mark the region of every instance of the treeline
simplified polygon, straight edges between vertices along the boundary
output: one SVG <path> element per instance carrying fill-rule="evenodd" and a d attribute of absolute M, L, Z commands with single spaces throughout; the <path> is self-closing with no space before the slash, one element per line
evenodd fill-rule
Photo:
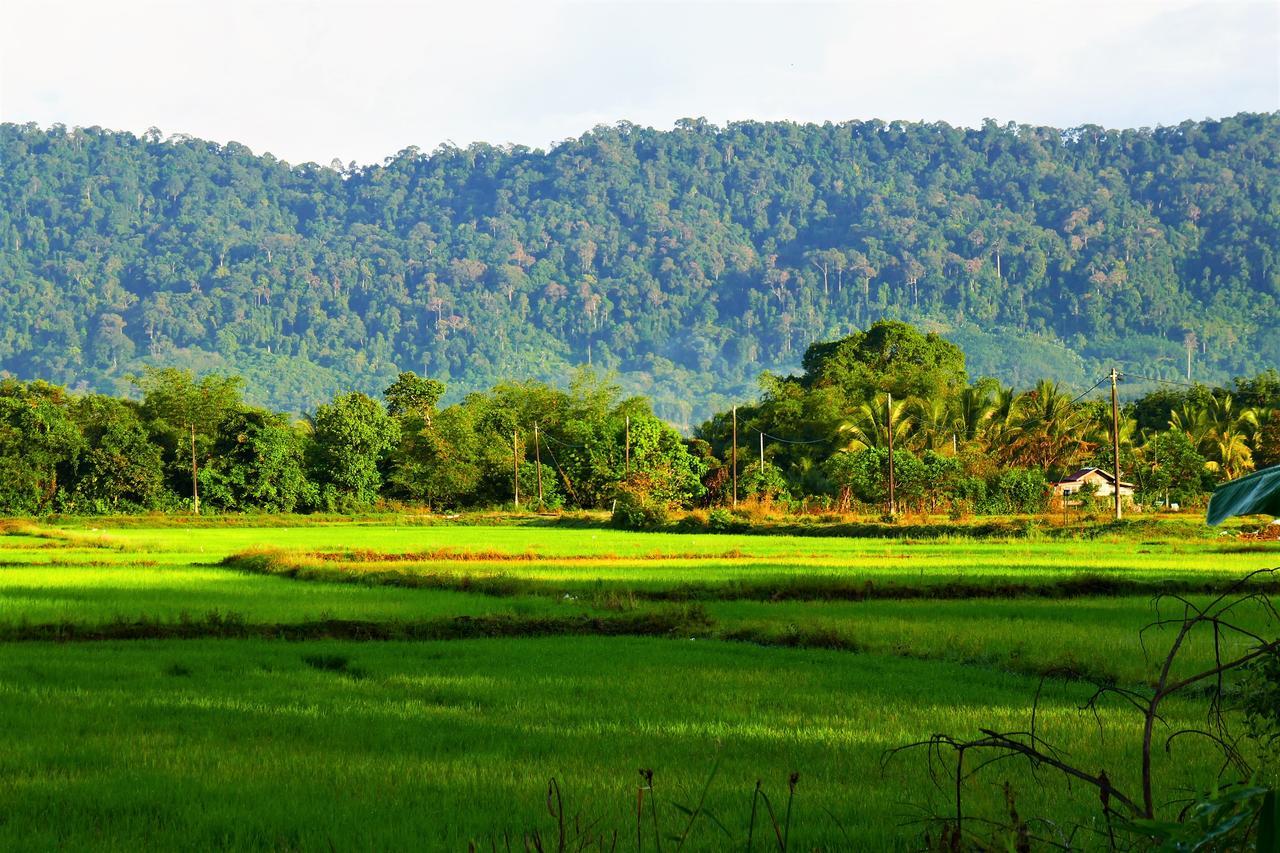
<path fill-rule="evenodd" d="M 355 512 L 394 500 L 444 508 L 512 504 L 517 464 L 526 507 L 543 508 L 607 506 L 626 483 L 643 488 L 646 498 L 672 506 L 693 504 L 704 492 L 700 478 L 707 468 L 675 430 L 655 417 L 644 399 L 621 398 L 617 388 L 584 371 L 568 392 L 537 383 L 501 385 L 438 411 L 443 383 L 405 372 L 376 399 L 359 392 L 341 393 L 301 420 L 245 404 L 240 378 L 213 374 L 198 378 L 184 370 L 165 367 L 132 378 L 139 400 L 70 392 L 43 381 L 0 381 L 0 513 L 9 515 L 129 513 L 155 510 L 209 512 Z"/>
<path fill-rule="evenodd" d="M 501 384 L 444 406 L 445 383 L 404 371 L 376 398 L 354 391 L 337 395 L 302 420 L 248 405 L 239 377 L 158 368 L 133 377 L 134 398 L 75 393 L 42 381 L 0 381 L 0 514 L 90 514 L 152 511 L 255 512 L 362 511 L 397 502 L 440 510 L 511 505 L 518 491 L 527 509 L 614 508 L 625 523 L 654 524 L 672 508 L 728 506 L 737 500 L 793 509 L 881 512 L 887 501 L 889 433 L 893 433 L 898 507 L 922 512 L 1005 513 L 1045 511 L 1050 501 L 1049 482 L 1085 464 L 1111 469 L 1110 408 L 1093 388 L 1079 394 L 1046 380 L 1021 394 L 987 378 L 970 383 L 963 354 L 955 345 L 902 323 L 884 320 L 853 336 L 807 348 L 802 374 L 785 377 L 765 375 L 762 399 L 712 417 L 687 439 L 655 415 L 647 399 L 624 396 L 617 385 L 583 369 L 566 390 L 535 382 Z M 1225 388 L 1171 386 L 1125 405 L 1120 422 L 1121 467 L 1145 504 L 1194 500 L 1222 480 L 1280 461 L 1280 373 L 1268 371 Z"/>
<path fill-rule="evenodd" d="M 405 369 L 446 380 L 454 397 L 518 376 L 559 383 L 579 364 L 615 371 L 623 387 L 649 396 L 662 419 L 689 427 L 747 392 L 761 369 L 793 370 L 807 341 L 836 339 L 883 317 L 925 321 L 965 347 L 977 372 L 1023 388 L 1042 377 L 1077 382 L 1103 361 L 1164 378 L 1223 379 L 1280 361 L 1280 272 L 1274 239 L 1280 228 L 1280 115 L 1272 112 L 1137 131 L 985 124 L 982 128 L 880 121 L 817 125 L 683 120 L 668 132 L 621 123 L 566 140 L 549 151 L 482 145 L 403 151 L 375 166 L 293 166 L 239 145 L 88 129 L 0 126 L 0 370 L 122 394 L 126 375 L 159 364 L 242 374 L 246 396 L 298 413 L 315 409 L 335 386 L 376 394 Z"/>
<path fill-rule="evenodd" d="M 970 383 L 963 353 L 952 343 L 903 323 L 885 320 L 843 340 L 808 347 L 800 376 L 765 376 L 762 400 L 736 410 L 740 444 L 765 434 L 763 469 L 757 460 L 745 467 L 745 494 L 792 502 L 811 494 L 841 509 L 866 509 L 887 505 L 890 432 L 893 438 L 896 494 L 900 507 L 914 510 L 989 513 L 1045 511 L 1051 502 L 1051 483 L 1085 466 L 1114 471 L 1112 412 L 1106 379 L 1075 389 L 1044 379 L 1022 393 L 986 377 Z M 1135 485 L 1137 501 L 1149 507 L 1165 503 L 1196 501 L 1220 482 L 1280 462 L 1280 374 L 1272 368 L 1251 378 L 1237 378 L 1229 388 L 1171 382 L 1122 406 L 1118 423 L 1122 479 Z M 696 432 L 716 457 L 732 453 L 733 412 L 725 412 L 709 420 Z M 731 473 L 722 469 L 714 482 L 721 494 Z M 1120 384 L 1147 379 L 1121 374 Z"/>

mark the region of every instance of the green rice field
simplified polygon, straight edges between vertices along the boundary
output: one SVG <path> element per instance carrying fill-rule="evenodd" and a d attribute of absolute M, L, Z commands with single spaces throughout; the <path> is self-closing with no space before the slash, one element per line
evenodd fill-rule
<path fill-rule="evenodd" d="M 1280 565 L 1280 548 L 1178 524 L 1060 537 L 910 539 L 624 532 L 596 526 L 421 524 L 388 522 L 167 526 L 97 520 L 59 524 L 8 523 L 0 540 L 0 847 L 19 849 L 526 849 L 533 837 L 555 850 L 561 826 L 587 849 L 690 849 L 778 849 L 773 825 L 751 809 L 757 780 L 781 823 L 791 800 L 788 849 L 919 849 L 935 815 L 946 815 L 955 792 L 933 785 L 923 749 L 886 758 L 887 751 L 941 731 L 969 737 L 982 728 L 1024 728 L 1038 690 L 1037 732 L 1090 768 L 1107 768 L 1119 788 L 1134 787 L 1140 718 L 1115 700 L 1094 715 L 1079 708 L 1094 690 L 1084 676 L 1138 689 L 1152 681 L 1173 630 L 1139 631 L 1157 616 L 1155 595 L 1173 590 L 1198 603 L 1250 571 Z M 969 780 L 968 800 L 978 814 L 1003 815 L 1002 781 L 1012 782 L 1019 812 L 1083 825 L 1083 846 L 1097 826 L 1096 797 L 1009 762 Z M 1171 796 L 1211 784 L 1221 759 L 1203 743 L 1187 741 L 1156 757 L 1158 776 Z M 1204 705 L 1189 696 L 1166 706 L 1168 727 L 1204 722 Z M 1179 664 L 1188 672 L 1213 660 L 1210 638 L 1194 637 Z M 1238 621 L 1272 631 L 1261 607 L 1245 607 Z M 1177 616 L 1177 605 L 1165 599 L 1158 615 Z"/>

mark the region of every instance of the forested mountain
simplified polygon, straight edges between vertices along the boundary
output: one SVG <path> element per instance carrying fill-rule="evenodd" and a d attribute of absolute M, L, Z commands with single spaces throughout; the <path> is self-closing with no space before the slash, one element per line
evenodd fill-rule
<path fill-rule="evenodd" d="M 971 376 L 991 374 L 1020 387 L 1045 377 L 1078 383 L 1105 361 L 1150 376 L 1215 380 L 1280 364 L 1280 112 L 1146 130 L 1058 129 L 988 123 L 980 129 L 881 121 L 815 125 L 687 120 L 664 132 L 628 124 L 599 128 L 546 151 L 482 145 L 403 151 L 378 166 L 294 166 L 238 145 L 99 130 L 0 125 L 0 370 L 85 388 L 120 391 L 124 376 L 150 363 L 242 373 L 251 398 L 278 408 L 308 411 L 342 387 L 377 392 L 404 369 L 447 380 L 452 395 L 512 377 L 565 382 L 573 364 L 616 369 L 625 388 L 652 396 L 658 415 L 686 426 L 742 395 L 763 369 L 793 370 L 811 341 L 837 338 L 884 316 L 911 320 L 962 344 Z"/>

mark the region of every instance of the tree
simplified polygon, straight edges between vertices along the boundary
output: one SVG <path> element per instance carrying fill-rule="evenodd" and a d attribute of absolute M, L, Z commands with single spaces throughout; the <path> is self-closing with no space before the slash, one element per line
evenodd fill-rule
<path fill-rule="evenodd" d="M 416 430 L 406 424 L 402 431 L 402 439 L 389 455 L 387 461 L 387 491 L 394 497 L 423 501 L 432 508 L 461 508 L 484 500 L 490 496 L 483 488 L 486 470 L 485 442 L 478 429 L 476 408 L 460 403 L 440 411 L 430 430 L 423 428 L 420 420 Z M 508 447 L 506 459 L 509 465 L 511 451 Z"/>
<path fill-rule="evenodd" d="M 905 399 L 894 399 L 891 406 L 887 395 L 882 394 L 858 405 L 852 416 L 837 427 L 838 433 L 847 439 L 844 449 L 854 451 L 869 448 L 889 448 L 890 423 L 892 423 L 893 442 L 897 447 L 905 449 L 905 444 L 915 427 L 913 416 L 908 412 L 913 406 L 912 401 Z"/>
<path fill-rule="evenodd" d="M 828 459 L 824 466 L 828 477 L 838 487 L 840 502 L 846 508 L 853 499 L 865 505 L 888 508 L 889 492 L 888 488 L 889 454 L 885 447 L 867 447 L 859 450 L 837 452 Z M 895 497 L 900 506 L 921 506 L 928 491 L 928 472 L 925 465 L 909 451 L 894 451 Z"/>
<path fill-rule="evenodd" d="M 834 342 L 813 344 L 807 349 L 802 362 L 804 370 L 802 381 L 807 387 L 835 386 L 848 402 L 867 401 L 877 393 L 891 393 L 896 399 L 954 397 L 966 385 L 965 356 L 958 347 L 934 333 L 924 334 L 908 324 L 897 321 L 878 321 L 866 330 Z"/>
<path fill-rule="evenodd" d="M 1256 435 L 1254 456 L 1257 467 L 1262 468 L 1280 465 L 1280 409 L 1273 409 L 1266 413 L 1265 417 L 1260 416 L 1261 426 Z"/>
<path fill-rule="evenodd" d="M 1136 484 L 1145 502 L 1158 503 L 1165 501 L 1183 502 L 1203 492 L 1205 487 L 1206 461 L 1196 450 L 1186 433 L 1180 430 L 1167 430 L 1153 435 L 1138 452 L 1134 475 Z"/>
<path fill-rule="evenodd" d="M 173 499 L 164 486 L 162 449 L 151 441 L 136 404 L 99 395 L 91 395 L 76 401 L 72 407 L 73 416 L 83 436 L 84 446 L 76 462 L 68 507 L 70 511 L 99 513 L 148 510 L 159 507 Z"/>
<path fill-rule="evenodd" d="M 648 489 L 653 499 L 674 506 L 689 506 L 705 492 L 702 479 L 705 469 L 702 461 L 690 453 L 688 447 L 677 432 L 646 411 L 638 411 L 630 416 L 631 463 L 631 477 L 644 479 L 649 485 Z"/>
<path fill-rule="evenodd" d="M 369 507 L 377 500 L 381 481 L 379 463 L 383 455 L 401 439 L 399 425 L 377 401 L 359 392 L 337 395 L 331 403 L 318 408 L 313 418 L 314 458 L 312 467 L 316 481 L 322 484 L 321 501 L 328 510 Z"/>
<path fill-rule="evenodd" d="M 319 492 L 306 474 L 306 459 L 309 437 L 284 416 L 257 409 L 245 409 L 229 413 L 219 426 L 211 454 L 213 461 L 199 473 L 206 501 L 221 508 L 239 511 L 290 512 L 316 506 Z"/>
<path fill-rule="evenodd" d="M 437 380 L 420 377 L 412 371 L 399 373 L 395 382 L 383 392 L 388 413 L 393 417 L 402 418 L 410 414 L 416 414 L 424 420 L 427 427 L 431 427 L 431 416 L 438 402 L 445 392 L 446 388 L 445 384 Z"/>
<path fill-rule="evenodd" d="M 9 514 L 37 514 L 51 510 L 60 487 L 59 473 L 73 471 L 83 446 L 83 438 L 70 413 L 69 400 L 63 388 L 40 381 L 27 383 L 6 379 L 0 382 L 0 511 Z"/>
<path fill-rule="evenodd" d="M 1058 384 L 1042 379 L 1033 390 L 1018 398 L 1016 406 L 1017 430 L 1009 451 L 1009 458 L 1021 464 L 1035 466 L 1047 474 L 1062 473 L 1068 468 L 1074 466 L 1091 447 L 1086 436 L 1089 420 L 1087 414 L 1075 405 Z"/>
<path fill-rule="evenodd" d="M 789 495 L 788 483 L 780 470 L 767 462 L 762 467 L 758 460 L 750 463 L 743 469 L 740 479 L 740 493 L 743 498 L 753 498 L 764 503 L 777 501 Z"/>
<path fill-rule="evenodd" d="M 1225 479 L 1234 479 L 1254 469 L 1254 461 L 1250 441 L 1257 433 L 1260 425 L 1259 413 L 1255 410 L 1236 406 L 1234 398 L 1224 391 L 1200 400 L 1188 399 L 1181 408 L 1171 414 L 1169 424 L 1171 428 L 1184 432 L 1196 448 L 1208 461 L 1209 468 Z"/>
<path fill-rule="evenodd" d="M 979 382 L 962 390 L 957 401 L 955 424 L 962 440 L 970 441 L 979 437 L 983 428 L 992 417 L 995 410 L 995 403 L 993 398 L 999 390 L 998 383 L 988 379 Z"/>
<path fill-rule="evenodd" d="M 173 368 L 148 369 L 139 377 L 131 377 L 134 383 L 144 394 L 142 409 L 154 433 L 159 433 L 170 448 L 175 465 L 181 465 L 179 448 L 185 442 L 189 451 L 192 512 L 200 514 L 199 475 L 201 461 L 209 458 L 218 427 L 227 414 L 241 407 L 240 390 L 242 383 L 241 377 L 210 374 L 197 380 L 190 371 Z"/>

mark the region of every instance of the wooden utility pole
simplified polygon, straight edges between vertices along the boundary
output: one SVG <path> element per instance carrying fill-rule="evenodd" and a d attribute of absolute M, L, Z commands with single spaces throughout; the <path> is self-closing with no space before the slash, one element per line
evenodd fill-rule
<path fill-rule="evenodd" d="M 198 487 L 198 469 L 196 449 L 196 438 L 194 426 L 194 421 L 189 423 L 190 429 L 190 434 L 191 456 L 193 480 L 193 512 L 196 516 L 200 514 L 200 505 Z"/>
<path fill-rule="evenodd" d="M 737 451 L 738 447 L 737 442 L 737 415 L 736 406 L 734 406 L 732 412 L 732 422 L 733 426 L 732 433 L 731 467 L 732 473 L 732 504 L 736 508 L 738 500 L 738 474 Z"/>
<path fill-rule="evenodd" d="M 896 515 L 896 489 L 894 467 L 893 420 L 892 396 L 890 392 L 887 396 L 887 428 L 889 463 L 888 483 L 889 487 L 889 512 L 890 516 Z"/>
<path fill-rule="evenodd" d="M 1114 514 L 1117 521 L 1122 519 L 1120 450 L 1118 396 L 1117 385 L 1119 375 L 1113 366 L 1110 373 L 1112 411 L 1113 421 L 1112 428 L 1114 463 Z"/>
<path fill-rule="evenodd" d="M 762 477 L 763 475 L 765 462 L 764 451 L 764 435 L 763 431 L 760 431 L 760 472 Z"/>
<path fill-rule="evenodd" d="M 625 470 L 626 475 L 629 476 L 631 471 L 630 456 L 630 419 L 628 414 L 625 419 L 625 434 L 624 438 Z"/>
<path fill-rule="evenodd" d="M 514 485 L 514 505 L 518 510 L 520 501 L 519 492 L 519 469 L 518 446 L 518 429 L 513 432 L 513 463 L 514 477 L 513 481 Z"/>
<path fill-rule="evenodd" d="M 540 510 L 544 508 L 544 502 L 542 472 L 540 456 L 539 425 L 535 422 L 534 430 L 535 448 L 535 460 L 538 489 L 538 501 Z"/>

